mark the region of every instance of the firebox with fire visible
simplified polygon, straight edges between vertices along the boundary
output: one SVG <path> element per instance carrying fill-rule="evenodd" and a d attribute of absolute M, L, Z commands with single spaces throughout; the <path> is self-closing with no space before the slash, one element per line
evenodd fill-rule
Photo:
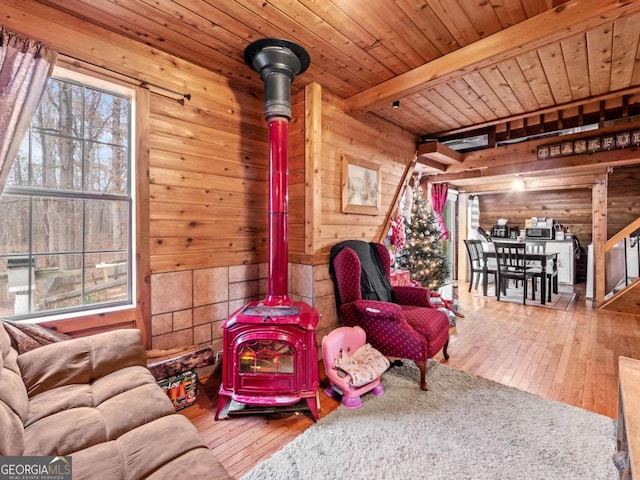
<path fill-rule="evenodd" d="M 318 417 L 317 395 L 319 382 L 317 348 L 315 335 L 318 319 L 317 312 L 306 303 L 296 302 L 289 306 L 267 306 L 257 302 L 252 302 L 227 319 L 223 327 L 223 361 L 222 382 L 217 415 L 227 407 L 230 399 L 243 405 L 265 407 L 295 405 L 303 399 L 314 417 Z"/>
<path fill-rule="evenodd" d="M 269 228 L 268 291 L 265 300 L 252 302 L 231 315 L 223 324 L 222 384 L 220 388 L 216 420 L 224 410 L 228 412 L 232 401 L 252 411 L 266 411 L 266 407 L 295 407 L 300 403 L 305 404 L 316 420 L 318 416 L 318 395 L 319 379 L 318 350 L 315 336 L 318 319 L 317 311 L 304 302 L 294 302 L 289 298 L 287 286 L 288 256 L 287 223 L 287 147 L 288 125 L 291 118 L 290 86 L 295 76 L 307 69 L 310 62 L 308 54 L 302 47 L 285 40 L 269 38 L 255 41 L 247 47 L 244 54 L 245 62 L 260 74 L 265 86 L 264 112 L 269 134 Z"/>

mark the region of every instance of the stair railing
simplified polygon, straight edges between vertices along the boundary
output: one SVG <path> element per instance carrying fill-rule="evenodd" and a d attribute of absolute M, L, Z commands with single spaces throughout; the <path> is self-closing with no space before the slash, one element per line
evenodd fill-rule
<path fill-rule="evenodd" d="M 639 277 L 640 267 L 640 217 L 629 224 L 605 243 L 605 300 L 611 298 L 616 292 L 630 284 L 630 282 Z"/>

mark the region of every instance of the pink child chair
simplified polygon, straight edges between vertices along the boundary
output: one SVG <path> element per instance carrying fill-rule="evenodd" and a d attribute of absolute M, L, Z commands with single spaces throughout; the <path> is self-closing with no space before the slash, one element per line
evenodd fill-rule
<path fill-rule="evenodd" d="M 330 397 L 336 397 L 342 394 L 341 404 L 350 409 L 356 409 L 362 407 L 361 395 L 370 391 L 376 397 L 384 394 L 384 388 L 381 382 L 381 374 L 371 382 L 355 388 L 351 383 L 351 377 L 340 370 L 333 368 L 334 361 L 345 354 L 350 356 L 366 343 L 366 333 L 360 326 L 353 327 L 341 327 L 337 328 L 324 337 L 322 343 L 323 359 L 329 386 L 323 390 Z"/>

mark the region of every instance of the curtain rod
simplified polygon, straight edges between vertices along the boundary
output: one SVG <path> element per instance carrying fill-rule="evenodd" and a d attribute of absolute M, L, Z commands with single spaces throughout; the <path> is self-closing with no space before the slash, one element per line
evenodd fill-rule
<path fill-rule="evenodd" d="M 97 68 L 101 70 L 105 70 L 118 76 L 132 80 L 138 83 L 140 87 L 147 88 L 151 87 L 157 89 L 171 93 L 180 97 L 177 101 L 183 105 L 184 105 L 184 99 L 191 101 L 191 93 L 184 93 L 173 90 L 167 87 L 143 80 L 127 74 L 121 73 L 104 66 L 100 65 L 81 59 L 65 54 L 60 53 L 59 56 L 65 59 L 67 59 L 73 62 L 78 62 Z"/>

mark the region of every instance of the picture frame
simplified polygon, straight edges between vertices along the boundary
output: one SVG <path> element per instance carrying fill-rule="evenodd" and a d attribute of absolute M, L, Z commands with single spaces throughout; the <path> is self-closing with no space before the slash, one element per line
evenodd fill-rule
<path fill-rule="evenodd" d="M 342 161 L 342 213 L 349 213 L 371 215 L 378 215 L 381 211 L 381 183 L 380 164 L 371 161 L 349 157 L 343 154 Z"/>

